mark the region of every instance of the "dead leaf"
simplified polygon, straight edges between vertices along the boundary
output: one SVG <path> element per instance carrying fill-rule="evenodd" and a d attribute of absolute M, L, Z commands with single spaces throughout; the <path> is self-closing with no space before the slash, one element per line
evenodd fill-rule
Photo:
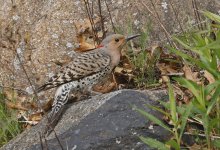
<path fill-rule="evenodd" d="M 183 68 L 184 74 L 186 79 L 199 83 L 200 83 L 200 79 L 198 77 L 198 72 L 193 72 L 189 66 L 185 64 Z"/>
<path fill-rule="evenodd" d="M 85 19 L 83 20 L 75 21 L 74 24 L 75 25 L 77 34 L 88 33 L 94 34 L 93 33 L 93 29 L 91 23 L 89 19 Z M 98 30 L 99 26 L 98 24 L 100 23 L 101 19 L 98 17 L 94 19 L 93 20 L 95 28 L 95 30 Z"/>
<path fill-rule="evenodd" d="M 102 93 L 108 93 L 112 91 L 115 87 L 116 86 L 114 82 L 109 82 L 111 83 L 106 83 L 106 84 L 99 86 L 100 85 L 96 85 L 93 87 L 94 91 Z"/>
<path fill-rule="evenodd" d="M 210 84 L 215 82 L 215 80 L 212 74 L 209 73 L 209 72 L 205 70 L 204 75 L 204 77 L 208 80 Z"/>
<path fill-rule="evenodd" d="M 157 66 L 161 72 L 161 76 L 163 77 L 161 77 L 163 82 L 165 82 L 165 83 L 169 81 L 169 76 L 168 75 L 173 73 L 177 73 L 177 71 L 171 67 L 173 66 L 172 65 L 164 63 L 161 63 L 157 64 Z"/>
<path fill-rule="evenodd" d="M 103 34 L 100 29 L 101 29 L 100 26 L 101 25 L 100 22 L 101 21 L 100 18 L 97 18 L 93 20 L 94 24 L 94 26 L 93 28 L 89 19 L 86 19 L 74 22 L 74 24 L 76 28 L 76 34 L 77 32 L 76 39 L 76 43 L 78 43 L 78 47 L 75 48 L 75 51 L 78 51 L 83 52 L 91 50 L 96 48 L 99 42 L 99 38 L 101 38 Z M 95 32 L 97 36 L 98 37 L 95 37 L 94 32 Z M 94 28 L 94 31 L 93 30 Z"/>
<path fill-rule="evenodd" d="M 40 112 L 41 113 L 37 112 L 39 113 L 32 114 L 29 116 L 28 121 L 38 121 L 39 122 L 42 118 L 42 113 Z"/>
<path fill-rule="evenodd" d="M 22 104 L 17 103 L 13 103 L 7 100 L 6 99 L 5 103 L 8 108 L 22 110 L 27 111 L 28 109 L 22 106 L 20 105 Z"/>
<path fill-rule="evenodd" d="M 46 111 L 50 110 L 52 108 L 53 100 L 51 97 L 48 102 L 47 100 L 47 103 L 43 106 L 43 110 Z"/>
<path fill-rule="evenodd" d="M 17 91 L 12 89 L 4 89 L 3 92 L 4 96 L 5 94 L 6 99 L 11 100 L 13 101 L 17 99 L 18 95 Z"/>
<path fill-rule="evenodd" d="M 103 93 L 107 93 L 113 91 L 116 87 L 117 83 L 115 83 L 113 79 L 113 75 L 110 76 L 105 80 L 104 81 L 97 84 L 93 86 L 93 90 L 97 92 Z"/>
<path fill-rule="evenodd" d="M 77 38 L 78 47 L 74 49 L 76 50 L 74 51 L 86 52 L 84 51 L 89 51 L 96 48 L 97 44 L 97 43 L 98 42 L 94 41 L 93 36 L 90 36 L 86 34 L 79 34 L 81 35 L 77 35 L 76 39 Z"/>

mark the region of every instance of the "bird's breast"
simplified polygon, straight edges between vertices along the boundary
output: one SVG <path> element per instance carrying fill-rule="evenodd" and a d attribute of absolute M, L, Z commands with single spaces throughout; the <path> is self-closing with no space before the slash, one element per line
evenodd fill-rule
<path fill-rule="evenodd" d="M 111 71 L 110 67 L 107 67 L 101 71 L 94 73 L 78 80 L 70 82 L 69 85 L 71 86 L 71 90 L 75 90 L 78 91 L 82 89 L 87 88 L 93 85 L 98 83 L 99 82 L 109 74 L 111 73 Z"/>

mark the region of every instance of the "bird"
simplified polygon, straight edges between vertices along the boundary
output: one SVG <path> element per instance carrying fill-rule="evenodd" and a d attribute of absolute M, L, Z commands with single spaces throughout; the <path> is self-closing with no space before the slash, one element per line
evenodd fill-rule
<path fill-rule="evenodd" d="M 140 34 L 130 36 L 126 36 L 119 34 L 113 34 L 106 37 L 97 48 L 91 51 L 87 52 L 81 53 L 74 58 L 69 64 L 61 68 L 57 73 L 50 77 L 48 81 L 37 89 L 37 92 L 39 92 L 53 88 L 57 87 L 54 98 L 54 101 L 52 105 L 52 109 L 48 116 L 48 125 L 56 124 L 58 116 L 63 112 L 64 106 L 68 101 L 68 97 L 71 91 L 75 91 L 77 92 L 81 90 L 86 89 L 91 90 L 91 87 L 96 84 L 112 72 L 117 65 L 119 64 L 121 55 L 121 51 L 124 45 L 130 40 L 140 36 Z M 52 132 L 50 131 L 44 131 L 47 132 Z M 48 130 L 50 129 L 45 129 Z"/>

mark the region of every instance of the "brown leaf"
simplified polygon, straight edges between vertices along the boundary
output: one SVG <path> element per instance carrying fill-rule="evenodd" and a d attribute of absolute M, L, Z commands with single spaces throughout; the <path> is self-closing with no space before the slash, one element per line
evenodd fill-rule
<path fill-rule="evenodd" d="M 92 26 L 90 21 L 89 19 L 85 19 L 83 20 L 75 21 L 74 24 L 75 25 L 77 34 L 87 33 L 91 33 L 92 35 L 93 31 Z M 99 18 L 97 18 L 93 20 L 95 26 L 98 27 L 98 23 L 100 23 L 101 19 Z M 95 30 L 97 30 L 96 27 Z"/>
<path fill-rule="evenodd" d="M 77 35 L 77 40 L 78 44 L 79 44 L 77 48 L 75 48 L 75 51 L 78 51 L 83 52 L 91 50 L 96 48 L 97 44 L 95 41 L 94 43 L 93 36 L 90 40 L 90 36 L 86 34 L 79 34 L 81 35 Z"/>
<path fill-rule="evenodd" d="M 47 103 L 43 106 L 43 110 L 46 111 L 50 110 L 52 108 L 53 100 L 51 97 L 48 102 L 47 100 Z"/>
<path fill-rule="evenodd" d="M 31 114 L 29 117 L 28 121 L 40 121 L 42 118 L 42 113 L 41 112 L 39 113 Z"/>
<path fill-rule="evenodd" d="M 16 90 L 10 89 L 4 89 L 3 94 L 4 92 L 5 97 L 10 100 L 16 100 L 18 96 L 18 94 Z"/>
<path fill-rule="evenodd" d="M 173 73 L 177 73 L 177 71 L 176 70 L 172 68 L 172 65 L 164 63 L 161 63 L 157 65 L 158 67 L 161 72 L 161 74 L 166 74 Z"/>
<path fill-rule="evenodd" d="M 114 82 L 109 82 L 111 83 L 106 83 L 106 84 L 99 86 L 101 85 L 96 85 L 93 87 L 94 91 L 102 93 L 107 93 L 112 91 L 115 87 L 116 86 Z"/>
<path fill-rule="evenodd" d="M 196 143 L 189 147 L 189 150 L 200 150 L 200 149 L 204 150 L 208 150 L 208 149 L 201 145 L 197 145 Z"/>
<path fill-rule="evenodd" d="M 193 72 L 189 66 L 185 64 L 183 68 L 183 69 L 186 79 L 191 80 L 198 83 L 199 81 L 200 83 L 200 79 L 198 77 L 198 72 Z"/>
<path fill-rule="evenodd" d="M 215 80 L 212 74 L 209 73 L 209 72 L 205 70 L 204 75 L 204 77 L 208 80 L 210 84 L 215 82 Z"/>
<path fill-rule="evenodd" d="M 28 109 L 20 105 L 22 104 L 18 103 L 13 103 L 7 100 L 6 99 L 5 103 L 8 108 L 22 110 L 27 111 Z"/>
<path fill-rule="evenodd" d="M 100 37 L 102 37 L 103 33 L 101 31 L 99 27 L 101 25 L 100 22 L 100 18 L 95 18 L 93 22 L 94 22 L 94 31 L 93 30 L 91 23 L 89 19 L 79 20 L 81 21 L 76 21 L 74 24 L 76 28 L 77 35 L 76 36 L 76 43 L 78 43 L 78 47 L 74 49 L 76 50 L 74 51 L 78 51 L 83 52 L 91 50 L 97 47 L 97 44 Z M 98 37 L 95 37 L 93 32 L 96 32 L 96 33 Z M 99 39 L 96 39 L 97 38 Z"/>
<path fill-rule="evenodd" d="M 164 63 L 161 63 L 157 64 L 157 66 L 161 72 L 162 77 L 161 77 L 163 82 L 168 82 L 169 80 L 169 76 L 168 75 L 173 73 L 177 73 L 177 71 L 176 70 L 172 68 L 172 65 Z"/>
<path fill-rule="evenodd" d="M 112 91 L 112 90 L 116 88 L 117 83 L 115 83 L 113 79 L 113 75 L 110 76 L 110 77 L 105 80 L 103 81 L 105 82 L 101 82 L 93 86 L 93 90 L 97 92 L 103 93 L 107 93 Z"/>

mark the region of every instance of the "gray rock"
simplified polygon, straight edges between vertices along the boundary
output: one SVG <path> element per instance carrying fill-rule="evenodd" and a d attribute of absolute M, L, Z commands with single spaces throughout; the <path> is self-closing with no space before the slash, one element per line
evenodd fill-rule
<path fill-rule="evenodd" d="M 168 138 L 169 133 L 157 125 L 152 129 L 147 128 L 152 123 L 133 109 L 132 106 L 136 106 L 143 109 L 147 112 L 159 117 L 162 115 L 144 106 L 146 104 L 158 105 L 157 99 L 167 99 L 166 92 L 164 91 L 146 91 L 142 92 L 133 90 L 120 90 L 115 92 L 94 97 L 88 100 L 82 101 L 75 104 L 70 104 L 57 125 L 55 129 L 57 135 L 64 149 L 104 149 L 150 149 L 149 147 L 141 142 L 138 136 L 142 135 L 142 136 L 155 138 L 163 141 Z M 42 148 L 39 136 L 39 132 L 41 132 L 45 125 L 45 118 L 38 125 L 23 133 L 11 141 L 1 149 L 12 149 L 21 150 L 25 149 L 36 150 Z M 54 136 L 53 132 L 47 139 L 47 148 L 52 149 L 61 149 L 60 144 Z M 45 142 L 42 147 L 46 148 Z"/>

